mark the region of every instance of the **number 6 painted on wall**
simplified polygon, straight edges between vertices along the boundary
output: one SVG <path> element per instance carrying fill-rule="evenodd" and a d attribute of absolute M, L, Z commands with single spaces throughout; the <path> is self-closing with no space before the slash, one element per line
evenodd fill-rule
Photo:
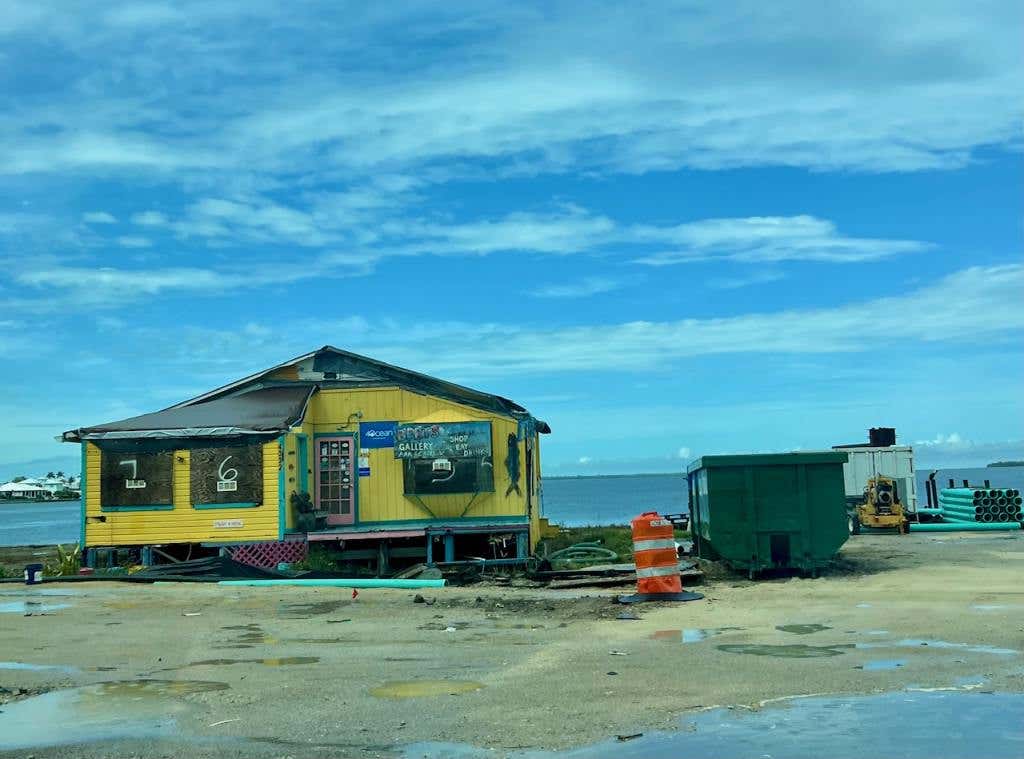
<path fill-rule="evenodd" d="M 218 469 L 218 477 L 220 481 L 236 481 L 238 474 L 238 470 L 234 468 L 224 469 L 224 467 L 233 456 L 227 456 L 221 463 Z"/>

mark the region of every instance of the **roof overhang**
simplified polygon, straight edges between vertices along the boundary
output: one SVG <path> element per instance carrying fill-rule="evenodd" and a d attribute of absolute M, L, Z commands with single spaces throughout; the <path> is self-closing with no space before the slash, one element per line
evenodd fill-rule
<path fill-rule="evenodd" d="M 229 396 L 187 406 L 181 406 L 105 424 L 65 431 L 60 438 L 66 442 L 117 440 L 153 440 L 189 438 L 220 438 L 244 436 L 266 437 L 285 432 L 303 419 L 310 398 L 317 388 L 311 383 L 298 383 L 288 387 L 260 388 L 242 394 Z"/>

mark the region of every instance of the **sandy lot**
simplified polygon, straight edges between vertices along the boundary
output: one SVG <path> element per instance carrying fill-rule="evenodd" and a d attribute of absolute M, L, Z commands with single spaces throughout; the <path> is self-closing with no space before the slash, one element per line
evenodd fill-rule
<path fill-rule="evenodd" d="M 453 741 L 493 749 L 492 757 L 522 747 L 565 748 L 621 734 L 677 727 L 680 713 L 716 705 L 758 705 L 769 699 L 809 693 L 869 693 L 915 686 L 927 688 L 979 687 L 995 691 L 1024 692 L 1024 532 L 1014 533 L 856 536 L 843 548 L 837 569 L 818 579 L 788 578 L 756 582 L 714 571 L 701 589 L 707 599 L 675 606 L 633 607 L 640 619 L 624 620 L 610 590 L 577 593 L 477 586 L 423 593 L 434 605 L 414 603 L 411 591 L 365 590 L 354 601 L 345 589 L 229 588 L 207 585 L 48 584 L 40 591 L 13 584 L 0 585 L 0 702 L 0 747 L 15 755 L 54 756 L 389 756 L 418 741 Z M 45 744 L 105 737 L 70 749 Z"/>

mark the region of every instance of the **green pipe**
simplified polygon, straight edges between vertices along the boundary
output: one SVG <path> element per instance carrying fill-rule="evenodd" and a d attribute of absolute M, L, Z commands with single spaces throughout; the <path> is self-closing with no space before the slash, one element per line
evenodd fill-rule
<path fill-rule="evenodd" d="M 942 510 L 942 516 L 956 516 L 964 518 L 975 519 L 979 518 L 982 514 L 971 511 L 967 511 L 955 509 L 946 508 Z"/>
<path fill-rule="evenodd" d="M 979 521 L 972 518 L 964 517 L 960 517 L 947 515 L 943 515 L 942 519 L 946 522 L 955 523 L 980 523 Z"/>
<path fill-rule="evenodd" d="M 978 516 L 985 513 L 982 509 L 977 509 L 979 510 L 963 508 L 963 509 L 952 506 L 943 506 L 941 509 L 943 513 L 950 514 L 962 514 L 966 516 Z"/>
<path fill-rule="evenodd" d="M 988 508 L 982 505 L 962 502 L 940 501 L 939 508 L 952 508 L 972 511 L 978 511 Z"/>
<path fill-rule="evenodd" d="M 975 501 L 964 499 L 939 499 L 939 505 L 953 505 L 967 507 L 977 507 L 989 505 L 990 503 L 989 499 L 982 499 Z"/>
<path fill-rule="evenodd" d="M 1009 522 L 975 523 L 961 522 L 959 523 L 911 523 L 908 528 L 912 532 L 940 532 L 1018 530 L 1022 529 L 1018 522 Z"/>
<path fill-rule="evenodd" d="M 445 579 L 430 580 L 376 578 L 372 579 L 296 579 L 270 579 L 226 580 L 218 581 L 219 585 L 239 587 L 240 586 L 264 587 L 283 586 L 316 587 L 375 588 L 392 588 L 407 589 L 436 588 L 445 587 Z"/>
<path fill-rule="evenodd" d="M 939 502 L 951 502 L 975 504 L 980 504 L 988 500 L 986 497 L 972 498 L 968 497 L 948 496 L 939 496 Z"/>
<path fill-rule="evenodd" d="M 985 495 L 988 492 L 982 489 L 968 488 L 942 488 L 939 493 L 940 497 L 945 495 L 958 496 L 981 497 Z"/>
<path fill-rule="evenodd" d="M 1019 507 L 1019 506 L 1024 505 L 1024 498 L 1018 495 L 1017 495 L 1012 498 L 1012 504 Z"/>
<path fill-rule="evenodd" d="M 920 515 L 941 516 L 943 515 L 943 509 L 939 508 L 918 508 L 916 513 Z"/>

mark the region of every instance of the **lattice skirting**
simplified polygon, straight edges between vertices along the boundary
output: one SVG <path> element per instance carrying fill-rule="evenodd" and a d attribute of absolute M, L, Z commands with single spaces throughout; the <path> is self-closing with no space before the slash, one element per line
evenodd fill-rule
<path fill-rule="evenodd" d="M 279 563 L 293 563 L 305 559 L 308 553 L 308 543 L 304 541 L 277 541 L 233 546 L 228 549 L 233 560 L 237 562 L 264 569 L 275 569 Z"/>

